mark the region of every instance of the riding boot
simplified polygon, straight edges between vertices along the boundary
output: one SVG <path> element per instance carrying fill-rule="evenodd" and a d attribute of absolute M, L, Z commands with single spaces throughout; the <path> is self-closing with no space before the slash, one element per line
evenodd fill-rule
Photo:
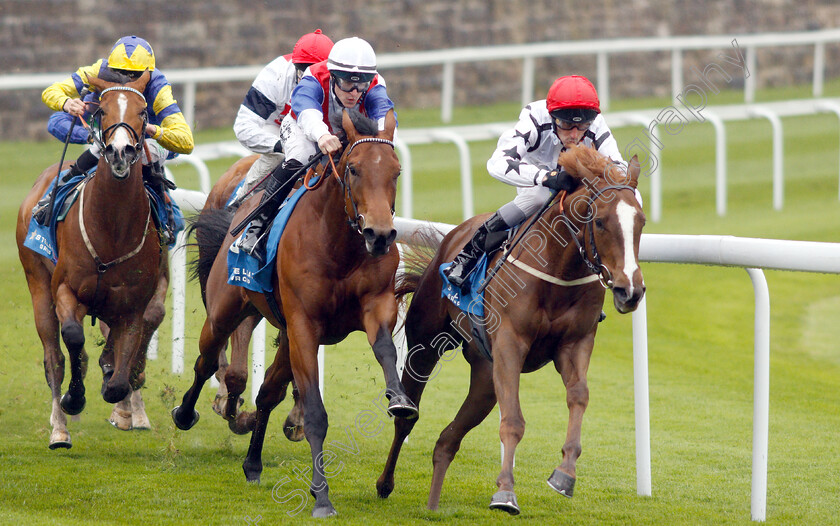
<path fill-rule="evenodd" d="M 268 226 L 276 214 L 277 210 L 291 190 L 292 184 L 290 180 L 297 172 L 301 168 L 301 164 L 295 161 L 289 161 L 278 166 L 266 180 L 264 189 L 259 206 L 260 212 L 252 220 L 239 247 L 243 251 L 262 260 L 262 253 L 256 249 Z"/>
<path fill-rule="evenodd" d="M 86 173 L 98 163 L 98 158 L 89 150 L 85 150 L 69 168 L 61 172 L 56 182 L 56 190 L 74 177 Z M 40 200 L 35 206 L 33 216 L 36 222 L 41 225 L 45 225 L 50 221 L 49 212 L 49 204 L 54 192 L 51 191 Z"/>
<path fill-rule="evenodd" d="M 444 270 L 444 274 L 450 283 L 457 287 L 461 288 L 468 277 L 472 272 L 481 256 L 488 250 L 494 250 L 500 246 L 504 238 L 493 236 L 495 240 L 490 247 L 487 242 L 489 234 L 506 230 L 508 226 L 500 214 L 496 212 L 476 230 L 472 238 L 455 258 L 452 265 Z"/>
<path fill-rule="evenodd" d="M 154 192 L 158 194 L 163 204 L 166 216 L 165 218 L 166 224 L 161 225 L 160 235 L 162 246 L 167 246 L 171 244 L 175 241 L 177 226 L 174 215 L 173 208 L 169 202 L 167 194 L 167 189 L 175 189 L 176 185 L 167 179 L 163 168 L 159 162 L 153 162 L 149 165 L 143 165 L 142 170 L 144 180 Z"/>

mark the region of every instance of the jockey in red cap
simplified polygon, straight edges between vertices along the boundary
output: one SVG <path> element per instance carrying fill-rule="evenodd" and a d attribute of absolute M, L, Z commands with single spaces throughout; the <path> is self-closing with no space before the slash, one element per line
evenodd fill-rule
<path fill-rule="evenodd" d="M 290 110 L 289 100 L 292 92 L 305 71 L 310 65 L 326 60 L 333 46 L 332 40 L 318 29 L 313 32 L 303 35 L 294 46 L 292 53 L 278 57 L 263 68 L 254 81 L 239 109 L 234 125 L 234 131 L 239 142 L 252 152 L 262 154 L 251 167 L 244 181 L 233 197 L 238 200 L 251 191 L 254 185 L 275 169 L 283 160 L 283 142 L 280 136 L 280 124 Z"/>
<path fill-rule="evenodd" d="M 550 88 L 546 99 L 530 103 L 521 111 L 517 125 L 500 136 L 496 149 L 486 164 L 491 176 L 517 187 L 517 198 L 503 206 L 478 228 L 473 237 L 444 272 L 450 282 L 457 287 L 462 286 L 482 254 L 496 250 L 504 240 L 503 236 L 487 236 L 491 233 L 503 231 L 521 223 L 528 216 L 538 211 L 551 195 L 551 191 L 573 190 L 577 184 L 557 163 L 559 155 L 565 148 L 582 143 L 595 148 L 615 162 L 624 163 L 616 142 L 600 112 L 599 100 L 595 88 L 587 78 L 580 76 L 565 76 L 557 79 Z M 637 199 L 642 200 L 637 191 Z"/>

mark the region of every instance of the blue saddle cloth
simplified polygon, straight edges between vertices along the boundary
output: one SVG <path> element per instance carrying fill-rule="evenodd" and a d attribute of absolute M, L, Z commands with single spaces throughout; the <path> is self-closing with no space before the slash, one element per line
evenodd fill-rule
<path fill-rule="evenodd" d="M 465 313 L 469 315 L 474 319 L 483 319 L 484 315 L 484 292 L 478 293 L 478 289 L 484 281 L 486 275 L 488 258 L 485 253 L 479 259 L 472 273 L 468 276 L 463 288 L 459 289 L 450 283 L 443 272 L 454 263 L 447 263 L 440 265 L 439 270 L 443 284 L 441 292 L 441 297 L 446 298 Z"/>
<path fill-rule="evenodd" d="M 58 222 L 64 220 L 67 210 L 77 197 L 79 185 L 88 177 L 93 176 L 94 168 L 88 174 L 75 176 L 60 186 L 56 192 L 56 199 L 53 205 L 53 213 L 48 225 L 39 225 L 32 216 L 29 224 L 27 237 L 23 245 L 35 252 L 50 259 L 53 263 L 57 263 L 58 254 L 55 245 L 55 238 L 56 226 Z M 181 210 L 172 198 L 166 199 L 147 185 L 146 189 L 157 225 L 167 224 L 167 207 L 171 207 L 176 226 L 175 234 L 184 229 L 185 223 Z M 41 199 L 52 193 L 57 179 L 53 179 Z M 170 249 L 174 247 L 175 240 L 169 245 Z M 60 177 L 65 176 L 66 170 L 61 172 Z"/>
<path fill-rule="evenodd" d="M 227 283 L 233 285 L 240 286 L 253 291 L 263 293 L 273 291 L 272 278 L 280 239 L 291 214 L 300 199 L 307 191 L 305 187 L 301 186 L 288 197 L 281 206 L 272 223 L 265 246 L 266 253 L 264 259 L 265 263 L 261 265 L 259 260 L 247 253 L 240 251 L 238 247 L 240 241 L 247 231 L 247 226 L 242 232 L 237 240 L 232 243 L 227 255 L 228 278 Z M 310 184 L 315 184 L 318 178 L 313 178 Z"/>

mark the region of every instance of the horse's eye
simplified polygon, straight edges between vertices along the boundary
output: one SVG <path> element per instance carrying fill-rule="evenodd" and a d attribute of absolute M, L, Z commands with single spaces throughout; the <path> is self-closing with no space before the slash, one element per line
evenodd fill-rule
<path fill-rule="evenodd" d="M 595 226 L 600 230 L 604 230 L 604 226 L 603 222 L 600 218 L 596 218 L 594 222 Z"/>
<path fill-rule="evenodd" d="M 356 176 L 358 175 L 354 166 L 350 164 L 348 168 L 351 175 Z"/>

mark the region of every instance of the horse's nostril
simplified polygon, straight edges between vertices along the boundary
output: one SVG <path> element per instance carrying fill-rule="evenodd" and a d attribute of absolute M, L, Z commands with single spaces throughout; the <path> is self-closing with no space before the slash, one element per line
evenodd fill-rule
<path fill-rule="evenodd" d="M 397 236 L 397 232 L 396 229 L 392 228 L 388 235 L 386 239 L 386 243 L 387 245 L 391 245 L 395 240 Z"/>
<path fill-rule="evenodd" d="M 367 242 L 373 243 L 376 239 L 376 235 L 373 229 L 374 228 L 364 228 L 362 232 L 363 236 Z"/>

